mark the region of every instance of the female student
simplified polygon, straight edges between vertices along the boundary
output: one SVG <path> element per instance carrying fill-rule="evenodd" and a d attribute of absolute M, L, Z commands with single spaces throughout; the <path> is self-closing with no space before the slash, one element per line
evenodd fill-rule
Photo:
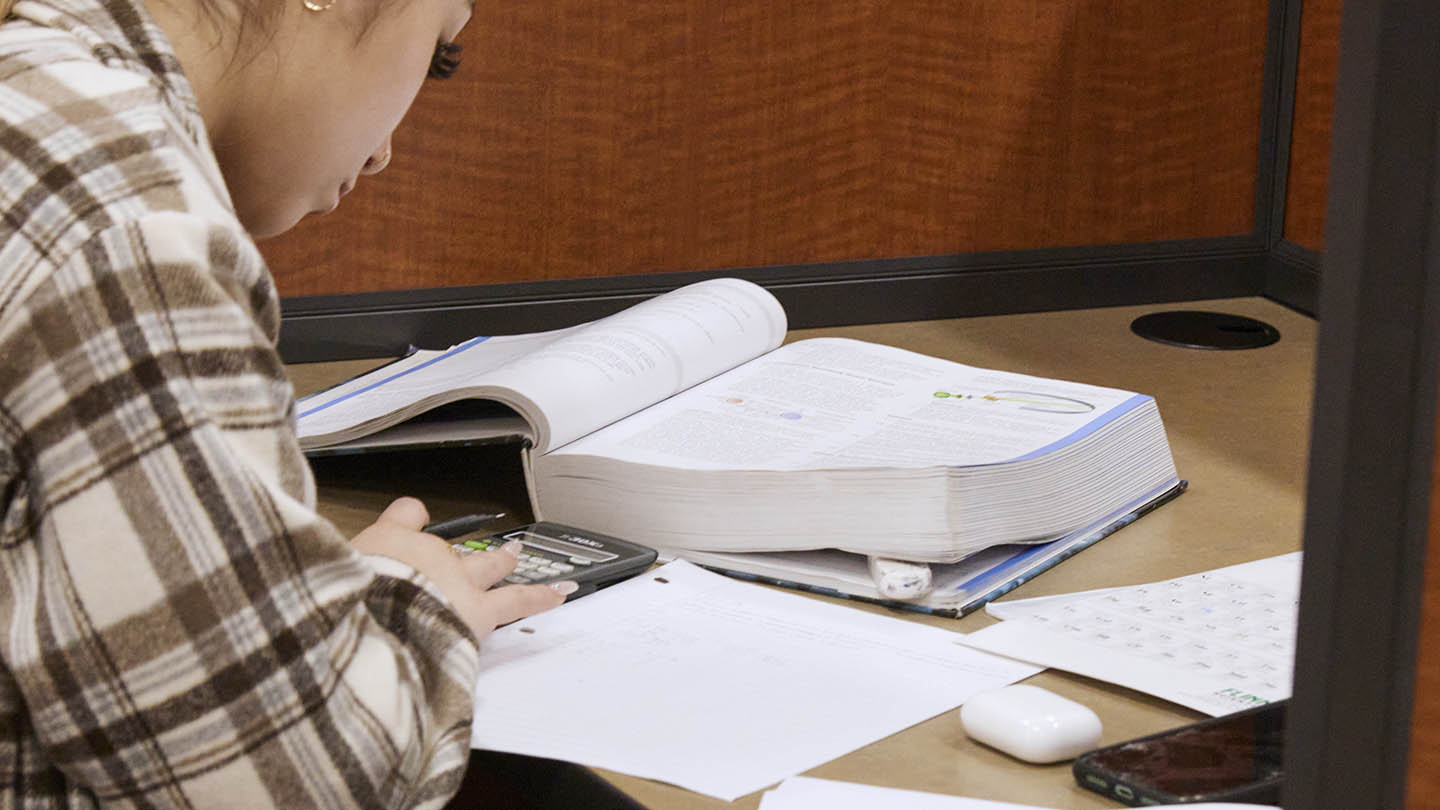
<path fill-rule="evenodd" d="M 466 763 L 478 640 L 499 624 L 557 605 L 575 585 L 491 587 L 514 568 L 514 554 L 452 555 L 443 541 L 419 531 L 428 518 L 420 502 L 401 498 L 351 543 L 316 513 L 314 483 L 294 437 L 294 396 L 275 350 L 279 307 L 271 278 L 252 239 L 283 232 L 306 215 L 331 210 L 360 177 L 385 168 L 391 135 L 426 78 L 446 78 L 459 64 L 455 38 L 472 13 L 469 0 L 0 0 L 0 354 L 0 807 L 309 808 L 440 806 L 455 791 Z"/>

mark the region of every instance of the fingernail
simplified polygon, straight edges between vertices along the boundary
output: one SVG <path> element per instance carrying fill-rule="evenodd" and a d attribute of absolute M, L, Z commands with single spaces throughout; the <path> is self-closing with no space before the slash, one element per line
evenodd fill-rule
<path fill-rule="evenodd" d="M 548 587 L 563 595 L 568 595 L 578 590 L 578 582 L 566 580 L 552 583 Z"/>
<path fill-rule="evenodd" d="M 501 550 L 509 553 L 513 556 L 518 557 L 523 549 L 524 545 L 522 541 L 518 540 L 511 540 L 501 546 Z"/>

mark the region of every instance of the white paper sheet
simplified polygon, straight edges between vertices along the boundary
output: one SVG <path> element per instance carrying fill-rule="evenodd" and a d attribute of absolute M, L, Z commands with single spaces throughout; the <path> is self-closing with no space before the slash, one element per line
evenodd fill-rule
<path fill-rule="evenodd" d="M 784 781 L 775 789 L 763 794 L 758 810 L 875 810 L 879 808 L 902 808 L 906 810 L 1044 810 L 1033 806 L 889 788 L 804 777 L 794 777 Z M 1184 807 L 1190 810 L 1280 810 L 1274 807 L 1249 804 L 1219 803 L 1196 803 L 1181 805 L 1156 805 L 1162 807 Z"/>
<path fill-rule="evenodd" d="M 474 747 L 559 759 L 667 782 L 728 801 L 760 789 L 960 705 L 971 695 L 1028 677 L 1041 668 L 982 653 L 958 643 L 959 633 L 739 582 L 678 561 L 549 612 L 501 628 L 484 641 L 472 743 Z"/>
<path fill-rule="evenodd" d="M 988 604 L 987 612 L 1005 621 L 964 637 L 966 645 L 1119 684 L 1216 716 L 1291 696 L 1301 557 L 1297 552 L 1145 585 Z"/>

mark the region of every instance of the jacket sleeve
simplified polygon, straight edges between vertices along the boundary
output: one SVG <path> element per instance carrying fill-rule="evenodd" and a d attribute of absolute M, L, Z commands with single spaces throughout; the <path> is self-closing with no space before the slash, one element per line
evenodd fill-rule
<path fill-rule="evenodd" d="M 457 789 L 468 756 L 477 649 L 474 637 L 433 587 L 404 563 L 358 554 L 314 508 L 314 481 L 295 441 L 293 393 L 274 348 L 279 306 L 264 262 L 246 235 L 184 214 L 161 214 L 99 232 L 51 273 L 24 281 L 24 307 L 10 307 L 0 330 L 5 510 L 0 546 L 0 681 L 0 693 L 18 694 L 37 749 L 28 756 L 99 799 L 152 807 L 261 808 L 435 807 Z"/>

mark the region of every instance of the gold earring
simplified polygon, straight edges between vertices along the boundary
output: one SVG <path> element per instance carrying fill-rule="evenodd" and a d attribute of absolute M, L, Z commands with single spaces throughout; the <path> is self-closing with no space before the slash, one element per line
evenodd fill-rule
<path fill-rule="evenodd" d="M 302 0 L 304 7 L 308 10 L 314 12 L 322 12 L 330 9 L 334 4 L 336 0 L 321 0 L 319 3 L 314 0 Z"/>

